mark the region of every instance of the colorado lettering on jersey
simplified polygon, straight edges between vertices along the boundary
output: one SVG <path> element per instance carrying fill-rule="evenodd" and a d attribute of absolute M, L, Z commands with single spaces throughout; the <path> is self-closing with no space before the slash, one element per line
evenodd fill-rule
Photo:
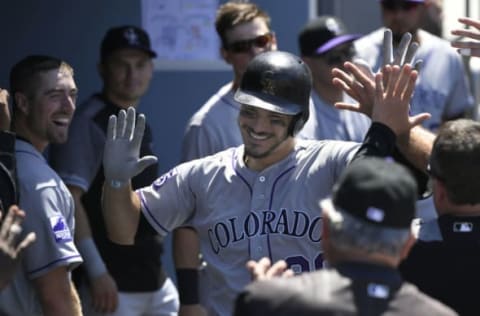
<path fill-rule="evenodd" d="M 300 211 L 289 211 L 285 209 L 281 209 L 280 211 L 266 210 L 251 212 L 242 220 L 237 217 L 228 218 L 224 221 L 218 222 L 208 229 L 208 235 L 211 248 L 217 255 L 223 249 L 234 243 L 257 236 L 270 235 L 282 235 L 290 237 L 306 237 L 310 242 L 319 243 L 322 236 L 321 221 L 321 216 L 310 218 L 308 213 Z"/>

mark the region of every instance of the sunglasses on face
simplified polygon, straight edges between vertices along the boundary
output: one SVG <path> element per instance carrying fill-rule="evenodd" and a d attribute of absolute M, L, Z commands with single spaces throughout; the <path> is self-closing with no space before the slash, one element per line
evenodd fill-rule
<path fill-rule="evenodd" d="M 409 11 L 414 9 L 421 5 L 422 4 L 418 2 L 404 1 L 382 1 L 381 3 L 382 7 L 384 10 L 393 11 L 398 11 L 400 10 L 405 11 Z"/>
<path fill-rule="evenodd" d="M 225 44 L 224 47 L 227 50 L 236 53 L 242 53 L 249 52 L 252 48 L 254 46 L 258 48 L 264 48 L 271 44 L 273 39 L 273 33 L 266 33 L 266 34 L 258 36 L 252 39 L 236 41 L 228 44 Z"/>
<path fill-rule="evenodd" d="M 352 45 L 348 47 L 340 50 L 333 49 L 319 56 L 322 59 L 330 66 L 341 65 L 346 61 L 351 61 L 355 54 L 355 50 L 353 46 Z"/>

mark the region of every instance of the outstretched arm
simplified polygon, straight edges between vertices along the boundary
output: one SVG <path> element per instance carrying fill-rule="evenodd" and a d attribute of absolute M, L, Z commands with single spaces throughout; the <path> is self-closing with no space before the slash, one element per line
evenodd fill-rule
<path fill-rule="evenodd" d="M 456 29 L 451 31 L 451 34 L 463 37 L 463 38 L 470 39 L 470 41 L 465 41 L 464 39 L 460 39 L 452 42 L 451 45 L 456 48 L 458 48 L 458 51 L 463 55 L 480 57 L 480 20 L 463 17 L 458 19 L 459 22 L 471 27 L 470 29 Z"/>
<path fill-rule="evenodd" d="M 139 221 L 141 207 L 139 198 L 132 189 L 131 182 L 131 178 L 138 174 L 150 165 L 156 162 L 157 158 L 153 156 L 146 156 L 139 159 L 139 152 L 145 126 L 145 116 L 141 113 L 136 120 L 135 108 L 131 107 L 127 111 L 121 110 L 117 116 L 112 115 L 109 120 L 103 161 L 105 176 L 105 181 L 102 200 L 103 213 L 109 238 L 114 242 L 120 244 L 129 245 L 134 244 L 134 239 Z"/>

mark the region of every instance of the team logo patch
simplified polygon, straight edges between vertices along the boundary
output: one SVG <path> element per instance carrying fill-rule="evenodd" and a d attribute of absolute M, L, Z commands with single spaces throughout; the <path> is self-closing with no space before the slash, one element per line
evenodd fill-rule
<path fill-rule="evenodd" d="M 71 233 L 69 228 L 66 224 L 66 222 L 63 216 L 53 216 L 49 218 L 53 234 L 54 234 L 55 240 L 58 243 L 62 243 L 72 241 L 72 238 Z"/>
<path fill-rule="evenodd" d="M 473 230 L 473 223 L 469 222 L 454 222 L 453 225 L 453 231 L 457 233 L 471 233 Z"/>
<path fill-rule="evenodd" d="M 124 36 L 130 45 L 138 45 L 139 43 L 138 35 L 137 34 L 133 28 L 128 28 L 128 29 L 124 31 Z"/>
<path fill-rule="evenodd" d="M 389 297 L 390 290 L 388 286 L 382 284 L 370 283 L 369 283 L 367 287 L 367 292 L 370 297 L 372 297 L 380 299 L 385 299 Z"/>
<path fill-rule="evenodd" d="M 157 190 L 170 178 L 176 175 L 177 174 L 177 170 L 175 169 L 173 169 L 171 170 L 160 177 L 156 180 L 154 181 L 153 186 L 155 190 Z"/>
<path fill-rule="evenodd" d="M 275 85 L 273 79 L 274 74 L 273 73 L 272 71 L 267 71 L 263 73 L 262 76 L 260 83 L 262 86 L 262 92 L 266 94 L 275 95 Z"/>

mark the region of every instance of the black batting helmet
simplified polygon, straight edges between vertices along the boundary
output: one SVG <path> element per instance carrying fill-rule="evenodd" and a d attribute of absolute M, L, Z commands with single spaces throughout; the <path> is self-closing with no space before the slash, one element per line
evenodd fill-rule
<path fill-rule="evenodd" d="M 295 116 L 289 131 L 289 134 L 293 136 L 303 127 L 309 116 L 309 104 L 312 82 L 310 69 L 300 58 L 287 52 L 277 51 L 271 51 L 262 53 L 253 58 L 248 65 L 241 82 L 240 87 L 235 94 L 234 98 L 239 103 L 260 108 L 278 113 Z"/>

